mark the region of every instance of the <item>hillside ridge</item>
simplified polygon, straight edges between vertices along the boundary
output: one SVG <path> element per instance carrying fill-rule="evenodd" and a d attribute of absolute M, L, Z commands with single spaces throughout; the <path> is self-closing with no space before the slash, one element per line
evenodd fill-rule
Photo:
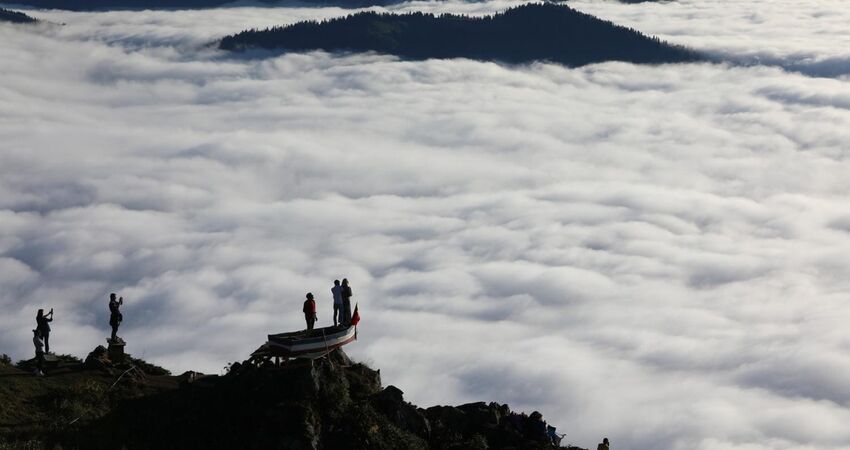
<path fill-rule="evenodd" d="M 226 7 L 230 4 L 239 5 L 238 0 L 15 0 L 15 4 L 39 8 L 75 11 L 145 10 L 186 9 L 202 9 Z M 401 0 L 298 0 L 289 4 L 310 7 L 323 7 L 334 6 L 344 8 L 358 8 L 374 6 L 385 6 L 401 2 Z M 286 6 L 285 3 L 275 0 L 256 0 L 259 5 L 271 8 L 278 6 Z"/>
<path fill-rule="evenodd" d="M 402 389 L 382 385 L 380 371 L 350 360 L 341 348 L 316 361 L 296 360 L 286 364 L 236 362 L 228 366 L 226 375 L 206 375 L 190 372 L 175 376 L 165 369 L 128 356 L 122 363 L 112 363 L 105 348 L 97 347 L 84 361 L 69 355 L 60 356 L 44 378 L 32 375 L 32 360 L 12 365 L 8 358 L 0 359 L 0 405 L 7 405 L 0 412 L 0 448 L 131 449 L 205 448 L 294 449 L 518 449 L 541 450 L 558 448 L 545 431 L 542 415 L 536 412 L 529 414 L 513 412 L 507 404 L 481 402 L 462 405 L 420 408 L 404 400 Z"/>
<path fill-rule="evenodd" d="M 4 22 L 20 24 L 29 24 L 38 22 L 38 20 L 24 13 L 17 11 L 7 9 L 3 8 L 0 8 L 0 22 Z"/>
<path fill-rule="evenodd" d="M 322 21 L 305 21 L 290 25 L 257 30 L 248 30 L 222 38 L 218 45 L 222 50 L 239 51 L 254 49 L 289 51 L 376 52 L 417 60 L 435 58 L 464 58 L 511 63 L 527 63 L 537 61 L 547 61 L 573 66 L 610 61 L 655 64 L 697 61 L 704 57 L 686 48 L 674 45 L 559 4 L 549 3 L 528 3 L 491 16 L 476 17 L 448 14 L 437 15 L 419 12 L 399 14 L 367 11 Z"/>

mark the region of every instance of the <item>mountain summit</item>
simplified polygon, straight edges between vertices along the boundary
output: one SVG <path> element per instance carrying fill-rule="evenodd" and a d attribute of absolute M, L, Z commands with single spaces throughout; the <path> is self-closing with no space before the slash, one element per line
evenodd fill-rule
<path fill-rule="evenodd" d="M 0 364 L 0 404 L 5 405 L 0 416 L 0 448 L 4 448 L 155 449 L 235 449 L 556 449 L 542 427 L 542 416 L 536 412 L 529 415 L 512 412 L 508 405 L 482 402 L 456 406 L 438 406 L 422 409 L 405 401 L 401 389 L 381 385 L 380 372 L 350 360 L 340 348 L 326 357 L 312 361 L 298 360 L 281 365 L 233 363 L 224 376 L 208 376 L 192 372 L 173 377 L 168 371 L 129 356 L 122 363 L 112 363 L 105 348 L 99 346 L 84 361 L 68 356 L 59 357 L 45 378 L 31 375 L 28 361 L 12 366 L 7 359 Z"/>
<path fill-rule="evenodd" d="M 464 58 L 512 63 L 547 61 L 573 66 L 609 61 L 622 61 L 636 63 L 668 63 L 700 60 L 700 55 L 683 47 L 672 45 L 629 28 L 619 26 L 559 4 L 545 3 L 519 6 L 493 16 L 471 17 L 447 14 L 439 15 L 420 13 L 398 14 L 363 12 L 321 22 L 309 21 L 262 30 L 250 30 L 222 38 L 220 48 L 225 50 L 272 49 L 287 51 L 309 51 L 378 52 L 411 59 L 446 58 Z"/>

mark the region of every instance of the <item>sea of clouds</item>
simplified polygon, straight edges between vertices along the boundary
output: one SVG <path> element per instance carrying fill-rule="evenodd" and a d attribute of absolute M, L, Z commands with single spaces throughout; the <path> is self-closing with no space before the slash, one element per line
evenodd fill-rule
<path fill-rule="evenodd" d="M 649 1 L 636 5 L 624 5 L 615 1 L 601 0 L 570 0 L 569 4 L 583 11 L 673 42 L 706 51 L 720 58 L 748 65 L 774 65 L 815 76 L 834 77 L 850 75 L 850 35 L 847 31 L 847 25 L 850 21 L 850 9 L 845 1 L 778 0 L 769 2 L 730 0 Z"/>
<path fill-rule="evenodd" d="M 107 295 L 114 291 L 125 297 L 123 331 L 130 353 L 178 371 L 192 369 L 219 374 L 227 362 L 244 359 L 272 333 L 302 328 L 301 301 L 308 290 L 318 296 L 320 326 L 331 322 L 330 281 L 348 276 L 363 315 L 358 341 L 345 350 L 381 369 L 385 384 L 395 384 L 420 406 L 481 400 L 507 402 L 516 410 L 538 409 L 573 443 L 589 448 L 606 435 L 617 449 L 850 449 L 850 339 L 845 330 L 850 284 L 850 162 L 850 52 L 845 31 L 827 25 L 848 14 L 841 1 L 775 1 L 709 2 L 695 0 L 661 5 L 575 2 L 583 10 L 747 64 L 695 64 L 651 67 L 612 63 L 570 69 L 547 63 L 513 67 L 464 60 L 409 62 L 382 55 L 291 54 L 265 58 L 223 55 L 208 43 L 242 29 L 340 15 L 340 9 L 238 7 L 211 11 L 99 12 L 28 11 L 55 24 L 0 27 L 0 352 L 29 359 L 36 308 L 55 308 L 52 350 L 83 356 L 108 336 Z M 414 3 L 392 8 L 485 14 L 517 3 Z M 771 59 L 768 66 L 753 64 L 752 55 Z M 817 72 L 823 60 L 836 70 Z"/>

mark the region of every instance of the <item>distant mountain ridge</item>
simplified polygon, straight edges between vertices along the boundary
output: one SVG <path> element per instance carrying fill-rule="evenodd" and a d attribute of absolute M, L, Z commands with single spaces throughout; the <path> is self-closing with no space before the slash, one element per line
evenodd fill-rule
<path fill-rule="evenodd" d="M 39 8 L 78 11 L 118 10 L 141 10 L 148 9 L 152 10 L 165 9 L 204 9 L 222 7 L 237 0 L 14 0 L 14 4 L 20 4 Z M 404 0 L 298 0 L 298 4 L 309 6 L 336 6 L 346 8 L 356 8 L 374 6 L 383 6 L 398 3 Z M 256 0 L 261 3 L 273 6 L 279 0 Z"/>
<path fill-rule="evenodd" d="M 21 12 L 0 8 L 0 22 L 6 22 L 24 24 L 30 23 L 34 23 L 38 22 L 38 20 Z"/>
<path fill-rule="evenodd" d="M 420 13 L 399 14 L 364 12 L 319 22 L 309 21 L 261 30 L 249 30 L 223 38 L 220 43 L 220 49 L 235 51 L 257 48 L 290 51 L 322 50 L 327 51 L 378 52 L 410 59 L 447 58 L 464 58 L 512 63 L 548 61 L 574 66 L 607 61 L 622 61 L 636 63 L 672 63 L 701 60 L 701 55 L 683 47 L 672 45 L 629 28 L 619 26 L 563 5 L 545 3 L 523 5 L 492 16 L 472 17 L 447 14 L 439 15 Z"/>

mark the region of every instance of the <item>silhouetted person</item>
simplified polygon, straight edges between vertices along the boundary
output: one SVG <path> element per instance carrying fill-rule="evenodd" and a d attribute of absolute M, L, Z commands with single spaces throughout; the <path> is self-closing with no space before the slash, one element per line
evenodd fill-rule
<path fill-rule="evenodd" d="M 610 446 L 608 438 L 606 437 L 607 438 L 603 438 L 603 442 L 599 444 L 598 443 L 597 450 L 610 450 Z"/>
<path fill-rule="evenodd" d="M 316 321 L 317 317 L 316 310 L 316 304 L 313 297 L 313 293 L 306 293 L 306 299 L 303 305 L 303 311 L 305 315 L 305 320 L 307 324 L 307 330 L 312 330 Z"/>
<path fill-rule="evenodd" d="M 44 357 L 42 337 L 38 329 L 33 330 L 33 334 L 34 332 L 33 342 L 35 349 L 36 370 L 34 371 L 35 375 L 40 376 L 44 376 L 43 369 Z"/>
<path fill-rule="evenodd" d="M 352 296 L 352 290 L 347 279 L 342 279 L 341 292 L 342 300 L 343 318 L 342 323 L 347 326 L 351 324 L 351 316 L 352 312 L 350 304 L 350 299 Z"/>
<path fill-rule="evenodd" d="M 123 296 L 116 300 L 116 294 L 111 292 L 110 297 L 109 307 L 110 313 L 110 325 L 112 329 L 111 337 L 111 341 L 116 342 L 118 341 L 117 331 L 120 325 L 123 320 L 123 316 L 120 311 L 120 306 L 123 305 Z"/>
<path fill-rule="evenodd" d="M 42 308 L 38 310 L 36 319 L 37 325 L 36 329 L 38 330 L 40 334 L 43 339 L 44 345 L 44 353 L 50 353 L 49 340 L 49 336 L 51 329 L 49 324 L 53 319 L 53 309 L 51 308 L 50 312 L 45 315 Z"/>
<path fill-rule="evenodd" d="M 342 291 L 339 280 L 334 280 L 334 285 L 331 289 L 333 297 L 333 318 L 334 326 L 337 326 L 341 321 L 342 316 L 341 312 L 343 303 L 342 295 Z"/>
<path fill-rule="evenodd" d="M 527 423 L 527 427 L 526 436 L 534 440 L 541 441 L 549 441 L 547 430 L 547 425 L 541 413 L 537 411 L 533 411 L 529 416 Z"/>

